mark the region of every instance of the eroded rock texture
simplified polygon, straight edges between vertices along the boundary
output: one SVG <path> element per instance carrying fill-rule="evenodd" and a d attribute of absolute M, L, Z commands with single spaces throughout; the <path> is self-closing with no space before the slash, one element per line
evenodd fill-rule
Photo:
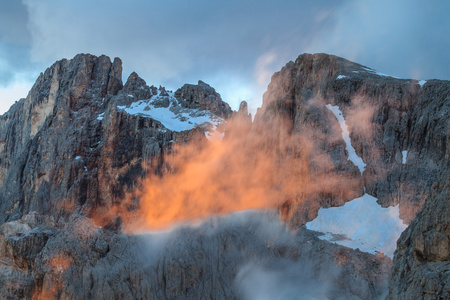
<path fill-rule="evenodd" d="M 222 101 L 221 96 L 216 92 L 214 88 L 202 81 L 198 81 L 198 85 L 186 84 L 175 92 L 175 97 L 180 99 L 182 107 L 196 108 L 200 108 L 205 110 L 209 110 L 218 116 L 226 119 L 230 117 L 232 112 L 231 108 L 227 103 Z"/>
<path fill-rule="evenodd" d="M 125 193 L 133 189 L 137 179 L 145 174 L 142 163 L 147 162 L 160 165 L 165 152 L 173 141 L 182 142 L 197 138 L 204 138 L 200 132 L 192 131 L 179 133 L 166 130 L 159 121 L 134 115 L 130 115 L 118 109 L 116 105 L 124 105 L 134 100 L 128 95 L 149 96 L 153 92 L 136 73 L 131 74 L 123 90 L 121 80 L 122 72 L 120 59 L 115 59 L 113 64 L 107 56 L 78 55 L 71 60 L 58 61 L 39 77 L 26 99 L 19 101 L 0 120 L 0 199 L 0 223 L 10 220 L 16 220 L 31 211 L 53 216 L 57 219 L 61 216 L 66 216 L 76 211 L 89 216 L 95 211 L 109 209 L 117 199 L 123 199 Z"/>
<path fill-rule="evenodd" d="M 150 86 L 134 72 L 123 86 L 121 60 L 82 54 L 70 60 L 58 61 L 39 77 L 26 99 L 18 101 L 0 120 L 0 296 L 6 299 L 235 299 L 257 299 L 262 296 L 294 298 L 299 295 L 329 299 L 378 299 L 387 296 L 388 276 L 392 261 L 380 254 L 375 256 L 319 240 L 316 234 L 300 226 L 315 217 L 320 207 L 340 205 L 366 192 L 377 197 L 383 206 L 399 204 L 403 220 L 411 223 L 398 242 L 389 284 L 389 299 L 448 299 L 449 265 L 449 126 L 450 83 L 432 79 L 423 84 L 415 80 L 396 79 L 335 56 L 320 54 L 303 54 L 274 75 L 253 124 L 245 103 L 234 113 L 214 89 L 201 81 L 196 85 L 185 85 L 173 94 L 184 108 L 207 110 L 222 118 L 240 118 L 246 126 L 238 134 L 265 137 L 259 146 L 280 161 L 279 175 L 288 170 L 282 157 L 294 157 L 309 176 L 298 178 L 298 189 L 291 193 L 279 210 L 290 227 L 289 231 L 270 214 L 242 216 L 238 213 L 226 218 L 213 218 L 196 227 L 181 227 L 169 233 L 130 235 L 121 232 L 120 218 L 113 218 L 103 229 L 92 219 L 108 214 L 111 208 L 140 189 L 140 179 L 150 170 L 161 176 L 167 171 L 165 156 L 172 152 L 172 143 L 198 143 L 206 139 L 202 128 L 179 132 L 169 130 L 160 122 L 147 116 L 129 114 L 117 106 L 128 106 L 137 100 L 166 95 L 166 89 Z M 326 104 L 339 106 L 348 126 L 353 147 L 367 165 L 363 174 L 349 159 L 339 123 Z"/>
<path fill-rule="evenodd" d="M 225 219 L 211 219 L 199 227 L 181 228 L 169 233 L 148 234 L 133 236 L 117 233 L 97 227 L 90 218 L 73 216 L 65 225 L 59 224 L 55 227 L 52 220 L 33 213 L 20 220 L 5 223 L 0 229 L 2 264 L 0 268 L 1 291 L 3 296 L 11 299 L 28 298 L 46 299 L 51 298 L 66 299 L 225 299 L 255 297 L 260 289 L 276 280 L 285 284 L 285 288 L 293 293 L 337 299 L 375 299 L 386 294 L 387 272 L 391 264 L 390 260 L 382 256 L 376 257 L 372 255 L 319 240 L 315 234 L 305 229 L 290 233 L 278 221 L 276 215 L 246 213 L 246 217 L 235 215 Z M 273 295 L 286 292 L 275 287 L 265 290 Z M 311 290 L 311 284 L 317 287 Z"/>
<path fill-rule="evenodd" d="M 449 299 L 450 269 L 448 251 L 450 244 L 449 220 L 450 196 L 449 180 L 450 134 L 450 85 L 449 81 L 431 80 L 422 83 L 415 80 L 396 79 L 338 57 L 322 54 L 299 56 L 295 62 L 290 62 L 279 72 L 275 73 L 264 97 L 264 103 L 256 116 L 255 123 L 268 128 L 280 128 L 275 125 L 288 120 L 289 131 L 285 136 L 297 135 L 311 141 L 310 149 L 299 149 L 309 155 L 312 179 L 321 177 L 321 173 L 346 174 L 351 183 L 364 186 L 366 192 L 377 197 L 382 205 L 400 205 L 400 214 L 405 223 L 412 223 L 399 239 L 390 281 L 390 299 Z M 287 202 L 291 223 L 301 224 L 315 217 L 319 206 L 335 205 L 353 198 L 355 194 L 341 193 L 342 187 L 332 188 L 322 186 L 297 200 Z M 342 139 L 335 137 L 339 129 L 336 120 L 326 108 L 326 104 L 339 106 L 348 126 L 353 147 L 367 165 L 361 179 L 354 165 L 345 160 L 348 154 L 344 147 Z M 319 158 L 324 154 L 331 159 L 323 161 Z M 279 137 L 276 144 L 284 145 Z M 348 184 L 343 190 L 347 192 Z M 423 209 L 416 215 L 423 205 Z"/>
<path fill-rule="evenodd" d="M 392 269 L 389 287 L 390 290 L 389 299 L 450 299 L 450 183 L 448 172 L 445 179 L 433 186 L 432 192 L 426 201 L 423 208 L 409 226 L 402 234 L 397 243 L 397 249 L 394 255 L 394 265 Z"/>
<path fill-rule="evenodd" d="M 262 131 L 266 134 L 275 128 L 275 145 L 287 145 L 282 140 L 297 136 L 304 141 L 300 147 L 293 145 L 296 141 L 288 141 L 288 145 L 308 154 L 311 165 L 311 177 L 317 181 L 322 181 L 321 186 L 311 192 L 313 199 L 320 199 L 321 206 L 341 204 L 363 193 L 363 186 L 366 192 L 378 198 L 380 203 L 384 206 L 400 204 L 401 217 L 407 224 L 413 219 L 431 192 L 432 185 L 448 171 L 450 151 L 449 146 L 450 85 L 449 81 L 429 80 L 424 84 L 414 80 L 393 78 L 357 64 L 335 56 L 323 54 L 304 54 L 299 56 L 295 62 L 289 62 L 281 71 L 274 74 L 263 100 L 263 106 L 259 109 L 255 119 L 255 125 L 266 128 Z M 367 165 L 362 176 L 354 164 L 347 160 L 348 156 L 338 123 L 332 112 L 326 108 L 326 104 L 339 107 L 342 112 L 350 133 L 351 142 L 357 153 Z M 292 221 L 301 224 L 316 215 L 304 216 L 304 208 L 295 209 L 299 214 Z M 310 201 L 308 195 L 301 199 L 300 207 L 309 206 L 314 212 L 316 200 Z M 331 174 L 342 174 L 337 182 L 325 183 Z M 347 178 L 347 183 L 343 186 L 343 178 Z M 403 162 L 403 151 L 407 151 Z M 285 128 L 281 135 L 279 128 Z M 296 207 L 296 201 L 291 204 Z M 281 121 L 286 125 L 280 126 Z"/>

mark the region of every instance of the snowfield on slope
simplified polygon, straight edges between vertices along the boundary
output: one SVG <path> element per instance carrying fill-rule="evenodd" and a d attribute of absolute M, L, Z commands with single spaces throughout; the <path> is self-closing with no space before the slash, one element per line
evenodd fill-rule
<path fill-rule="evenodd" d="M 320 239 L 326 240 L 351 248 L 374 254 L 380 251 L 392 259 L 396 247 L 396 242 L 400 235 L 407 227 L 402 221 L 399 216 L 399 210 L 398 206 L 384 208 L 377 204 L 377 199 L 365 193 L 362 197 L 353 200 L 340 207 L 320 208 L 316 219 L 306 224 L 308 229 L 325 233 Z"/>
<path fill-rule="evenodd" d="M 223 122 L 224 120 L 208 111 L 197 109 L 183 108 L 175 97 L 173 93 L 169 92 L 167 96 L 161 96 L 158 90 L 158 94 L 153 96 L 149 99 L 133 102 L 129 107 L 125 106 L 118 106 L 118 108 L 123 110 L 129 114 L 136 115 L 140 115 L 145 117 L 149 117 L 160 122 L 163 126 L 172 131 L 181 132 L 181 131 L 190 130 L 198 126 L 205 126 L 205 128 L 212 128 L 207 132 L 212 132 L 216 130 L 217 126 Z"/>
<path fill-rule="evenodd" d="M 392 258 L 396 247 L 396 242 L 400 235 L 407 227 L 402 221 L 399 216 L 399 206 L 383 208 L 379 205 L 376 198 L 368 194 L 364 194 L 362 197 L 351 200 L 341 207 L 324 208 L 320 208 L 316 219 L 306 224 L 306 228 L 316 231 L 325 233 L 319 238 L 351 248 L 374 254 L 378 252 L 382 252 L 387 256 Z M 357 154 L 351 143 L 350 135 L 342 113 L 339 107 L 328 104 L 325 106 L 334 113 L 342 129 L 342 137 L 346 144 L 346 149 L 348 153 L 348 159 L 354 163 L 359 169 L 362 175 L 366 165 L 361 158 Z M 403 150 L 403 163 L 406 163 L 406 158 L 407 152 Z"/>

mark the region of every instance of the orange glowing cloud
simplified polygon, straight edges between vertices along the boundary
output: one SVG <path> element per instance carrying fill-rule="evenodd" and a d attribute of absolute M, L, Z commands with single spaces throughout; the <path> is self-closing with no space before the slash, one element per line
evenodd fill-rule
<path fill-rule="evenodd" d="M 307 173 L 305 166 L 298 157 L 294 160 L 292 155 L 281 155 L 280 151 L 287 151 L 288 147 L 261 135 L 251 129 L 251 122 L 247 119 L 238 116 L 228 121 L 226 128 L 227 135 L 223 140 L 215 139 L 198 144 L 175 145 L 173 153 L 165 157 L 167 170 L 162 177 L 149 172 L 143 183 L 144 189 L 138 193 L 139 199 L 139 208 L 133 213 L 120 212 L 128 231 L 136 231 L 142 229 L 159 229 L 166 228 L 181 222 L 201 220 L 210 216 L 248 209 L 276 209 L 288 198 L 294 198 L 302 184 L 302 175 Z"/>
<path fill-rule="evenodd" d="M 363 191 L 362 178 L 356 167 L 339 155 L 345 155 L 340 127 L 333 116 L 326 108 L 324 99 L 318 97 L 309 100 L 305 108 L 305 115 L 309 111 L 321 118 L 314 123 L 299 123 L 292 119 L 292 115 L 281 109 L 276 108 L 277 103 L 266 102 L 253 124 L 247 115 L 238 113 L 222 125 L 225 138 L 194 139 L 199 142 L 174 145 L 171 151 L 164 152 L 164 161 L 145 166 L 148 171 L 146 177 L 139 182 L 136 190 L 129 192 L 127 198 L 118 205 L 111 208 L 106 215 L 102 213 L 93 217 L 98 225 L 110 224 L 116 217 L 121 217 L 123 229 L 127 232 L 164 229 L 188 222 L 196 222 L 214 215 L 225 215 L 231 212 L 252 209 L 274 209 L 279 211 L 283 220 L 294 225 L 310 220 L 321 206 L 340 205 L 361 195 Z M 371 139 L 373 128 L 371 123 L 376 107 L 365 103 L 362 99 L 354 99 L 354 105 L 346 110 L 350 129 L 360 137 Z M 293 100 L 283 99 L 282 105 L 289 106 Z"/>

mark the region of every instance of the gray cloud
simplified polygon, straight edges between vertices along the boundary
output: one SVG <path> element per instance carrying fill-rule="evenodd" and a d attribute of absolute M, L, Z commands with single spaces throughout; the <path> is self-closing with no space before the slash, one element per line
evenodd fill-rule
<path fill-rule="evenodd" d="M 261 95 L 271 77 L 269 75 L 263 86 L 255 81 L 258 57 L 276 52 L 277 59 L 267 66 L 271 73 L 292 58 L 293 53 L 298 54 L 314 36 L 314 32 L 321 30 L 329 25 L 332 15 L 328 13 L 331 8 L 336 7 L 343 1 L 324 1 L 319 5 L 314 1 L 304 1 L 301 6 L 297 1 L 286 1 L 281 4 L 270 1 L 239 1 L 215 2 L 200 0 L 179 2 L 175 5 L 169 1 L 160 2 L 134 1 L 125 7 L 121 1 L 80 1 L 70 3 L 52 0 L 39 1 L 39 2 L 24 0 L 30 16 L 29 25 L 32 35 L 32 58 L 36 61 L 45 61 L 49 64 L 63 57 L 71 57 L 80 52 L 86 52 L 121 57 L 124 62 L 124 73 L 137 72 L 151 84 L 161 84 L 176 88 L 187 82 L 195 82 L 200 79 L 212 84 L 228 100 L 240 91 L 250 98 L 256 89 Z M 234 89 L 240 85 L 245 87 L 235 92 Z M 232 104 L 237 107 L 237 98 Z M 326 18 L 316 18 L 323 14 Z"/>
<path fill-rule="evenodd" d="M 437 0 L 431 1 L 411 0 L 394 1 L 386 0 L 378 1 L 357 1 L 347 2 L 339 8 L 337 21 L 334 29 L 327 32 L 308 47 L 307 51 L 333 53 L 376 69 L 382 72 L 404 78 L 429 79 L 434 78 L 450 80 L 450 54 L 450 40 L 447 35 L 450 24 L 448 16 L 450 9 L 450 2 Z"/>
<path fill-rule="evenodd" d="M 326 271 L 317 272 L 317 268 L 312 261 L 302 260 L 294 262 L 278 258 L 269 263 L 265 262 L 250 262 L 243 266 L 239 269 L 235 279 L 235 285 L 240 299 L 250 300 L 291 299 L 329 299 L 330 291 L 333 284 L 339 276 L 340 271 L 335 265 L 329 265 Z"/>
<path fill-rule="evenodd" d="M 28 44 L 30 40 L 30 35 L 27 29 L 27 14 L 26 9 L 22 2 L 20 1 L 0 0 L 0 35 L 2 42 L 18 44 Z"/>
<path fill-rule="evenodd" d="M 194 83 L 200 79 L 211 84 L 235 109 L 241 99 L 252 100 L 250 107 L 254 109 L 258 106 L 272 74 L 302 52 L 325 52 L 339 55 L 377 69 L 382 72 L 403 77 L 450 79 L 449 60 L 450 40 L 446 37 L 450 22 L 446 15 L 450 8 L 450 3 L 445 1 L 358 1 L 352 0 L 328 1 L 284 1 L 280 3 L 266 0 L 230 1 L 224 2 L 200 0 L 186 1 L 151 1 L 135 0 L 129 1 L 107 0 L 91 1 L 23 0 L 23 5 L 17 1 L 0 0 L 0 87 L 22 80 L 25 74 L 30 78 L 36 78 L 38 74 L 55 61 L 64 58 L 70 58 L 79 53 L 105 54 L 111 57 L 120 56 L 124 63 L 124 77 L 136 70 L 149 84 L 162 85 L 175 89 L 186 83 Z"/>
<path fill-rule="evenodd" d="M 23 80 L 27 73 L 34 68 L 34 64 L 30 64 L 30 55 L 31 36 L 27 28 L 27 20 L 28 16 L 26 11 L 26 7 L 19 1 L 14 1 L 0 0 L 0 87 L 5 87 L 17 80 Z"/>

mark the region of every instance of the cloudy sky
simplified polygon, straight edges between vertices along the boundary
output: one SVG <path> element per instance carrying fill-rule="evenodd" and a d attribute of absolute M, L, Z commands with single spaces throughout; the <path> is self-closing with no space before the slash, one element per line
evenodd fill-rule
<path fill-rule="evenodd" d="M 252 111 L 260 105 L 262 95 L 270 80 L 270 76 L 290 60 L 294 60 L 300 54 L 322 52 L 338 55 L 376 69 L 384 73 L 400 77 L 422 79 L 436 78 L 450 80 L 450 17 L 450 0 L 380 0 L 376 1 L 350 0 L 291 0 L 287 1 L 241 0 L 216 1 L 206 0 L 128 0 L 85 0 L 71 1 L 49 0 L 0 0 L 0 114 L 5 113 L 13 102 L 25 96 L 39 74 L 60 58 L 71 58 L 78 53 L 105 54 L 113 58 L 117 56 L 123 60 L 124 80 L 134 70 L 151 85 L 162 85 L 174 90 L 186 83 L 195 83 L 200 79 L 212 85 L 233 108 L 237 109 L 240 100 L 249 100 Z"/>

